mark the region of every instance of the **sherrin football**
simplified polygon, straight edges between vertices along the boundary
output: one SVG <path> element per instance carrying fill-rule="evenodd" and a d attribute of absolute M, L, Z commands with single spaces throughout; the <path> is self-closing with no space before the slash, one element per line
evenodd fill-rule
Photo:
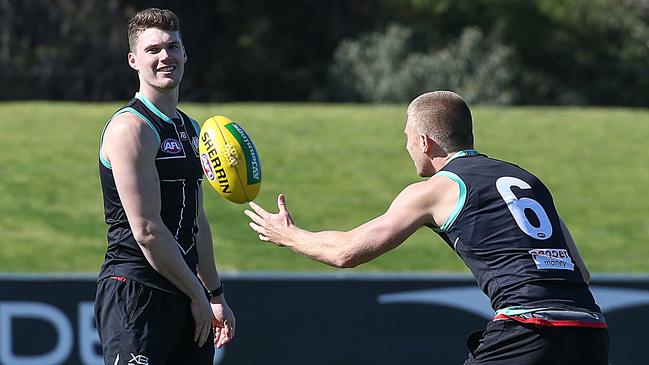
<path fill-rule="evenodd" d="M 258 154 L 251 139 L 241 126 L 224 116 L 211 116 L 203 125 L 200 132 L 199 150 L 201 163 L 206 179 L 217 192 L 230 201 L 237 203 L 245 203 L 254 199 L 260 190 L 261 182 L 261 166 Z"/>

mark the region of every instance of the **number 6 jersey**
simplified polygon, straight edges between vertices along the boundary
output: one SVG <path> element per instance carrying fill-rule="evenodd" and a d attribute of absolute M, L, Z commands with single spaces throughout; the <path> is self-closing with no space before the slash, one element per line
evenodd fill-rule
<path fill-rule="evenodd" d="M 465 150 L 454 155 L 444 168 L 435 175 L 450 178 L 459 185 L 459 197 L 455 207 L 445 224 L 435 230 L 463 260 L 475 277 L 479 286 L 489 297 L 494 310 L 512 307 L 530 307 L 573 308 L 596 312 L 600 311 L 568 247 L 552 197 L 548 189 L 538 178 L 516 165 L 490 158 L 473 150 Z"/>

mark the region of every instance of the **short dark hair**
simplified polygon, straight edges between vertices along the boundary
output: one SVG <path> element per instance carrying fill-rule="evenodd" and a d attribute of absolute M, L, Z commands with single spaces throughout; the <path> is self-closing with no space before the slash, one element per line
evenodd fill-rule
<path fill-rule="evenodd" d="M 414 99 L 410 104 L 407 111 L 409 119 L 412 121 L 412 127 L 415 132 L 425 134 L 438 144 L 445 152 L 456 152 L 465 149 L 473 148 L 474 143 L 472 125 L 472 116 L 469 108 L 460 95 L 450 91 L 433 91 L 421 95 Z"/>
<path fill-rule="evenodd" d="M 180 21 L 177 15 L 172 11 L 167 9 L 149 8 L 138 12 L 129 20 L 128 29 L 128 33 L 129 47 L 131 51 L 135 50 L 137 39 L 142 32 L 150 28 L 158 28 L 167 31 L 176 31 L 180 32 Z"/>

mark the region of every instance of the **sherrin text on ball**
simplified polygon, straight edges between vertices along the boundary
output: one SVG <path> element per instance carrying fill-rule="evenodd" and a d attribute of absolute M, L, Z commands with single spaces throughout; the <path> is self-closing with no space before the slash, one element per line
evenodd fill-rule
<path fill-rule="evenodd" d="M 214 189 L 225 198 L 236 203 L 245 203 L 253 200 L 259 192 L 261 184 L 261 166 L 258 153 L 250 137 L 239 124 L 223 116 L 211 116 L 203 125 L 200 132 L 199 152 L 202 167 L 206 178 Z"/>

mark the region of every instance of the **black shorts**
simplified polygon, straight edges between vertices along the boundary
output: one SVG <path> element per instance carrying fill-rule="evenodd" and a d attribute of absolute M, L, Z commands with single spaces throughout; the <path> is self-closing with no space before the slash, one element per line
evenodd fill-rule
<path fill-rule="evenodd" d="M 469 356 L 464 365 L 498 365 L 502 364 L 529 365 L 543 364 L 562 365 L 608 365 L 609 341 L 607 329 L 595 328 L 538 326 L 531 324 L 520 323 L 513 320 L 500 320 L 489 322 L 483 331 L 474 332 L 467 341 L 469 349 Z"/>
<path fill-rule="evenodd" d="M 191 313 L 189 298 L 150 287 L 129 279 L 120 277 L 119 279 L 109 278 L 103 279 L 98 282 L 95 306 L 95 319 L 102 346 L 104 361 L 106 365 L 127 364 L 169 364 L 185 364 L 212 365 L 214 356 L 213 335 L 212 332 L 201 349 L 194 340 L 194 322 Z"/>

